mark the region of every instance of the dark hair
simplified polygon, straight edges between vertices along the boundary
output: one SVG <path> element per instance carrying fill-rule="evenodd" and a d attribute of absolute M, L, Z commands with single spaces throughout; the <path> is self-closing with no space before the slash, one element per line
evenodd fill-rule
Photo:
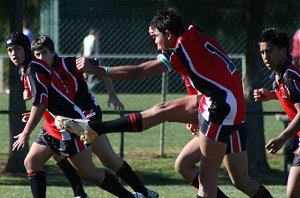
<path fill-rule="evenodd" d="M 19 45 L 23 47 L 25 54 L 26 58 L 27 57 L 31 54 L 30 42 L 28 37 L 22 33 L 20 32 L 12 32 L 8 37 L 6 40 L 6 48 L 10 47 L 14 45 Z"/>
<path fill-rule="evenodd" d="M 51 53 L 52 52 L 55 52 L 54 45 L 53 41 L 47 36 L 46 35 L 42 35 L 42 36 L 37 37 L 39 38 L 34 39 L 31 45 L 31 49 L 32 51 L 41 50 L 45 48 L 49 49 Z"/>
<path fill-rule="evenodd" d="M 152 20 L 150 26 L 155 29 L 156 27 L 160 32 L 165 33 L 167 29 L 168 30 L 174 34 L 177 37 L 181 36 L 186 30 L 181 16 L 179 14 L 176 9 L 172 8 L 169 8 L 169 9 L 165 11 L 161 11 L 156 14 Z"/>
<path fill-rule="evenodd" d="M 267 28 L 264 30 L 263 31 L 259 37 L 258 42 L 267 42 L 271 43 L 280 49 L 282 48 L 286 48 L 286 52 L 288 57 L 290 57 L 290 44 L 289 39 L 286 33 L 274 27 L 270 27 L 272 28 Z"/>

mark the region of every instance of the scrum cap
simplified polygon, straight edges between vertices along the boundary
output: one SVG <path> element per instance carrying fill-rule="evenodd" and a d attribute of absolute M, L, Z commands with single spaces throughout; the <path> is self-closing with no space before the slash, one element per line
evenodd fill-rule
<path fill-rule="evenodd" d="M 25 52 L 25 55 L 26 57 L 31 54 L 31 48 L 29 38 L 27 36 L 20 32 L 11 32 L 6 41 L 6 48 L 10 47 L 14 45 L 21 45 L 23 48 Z"/>

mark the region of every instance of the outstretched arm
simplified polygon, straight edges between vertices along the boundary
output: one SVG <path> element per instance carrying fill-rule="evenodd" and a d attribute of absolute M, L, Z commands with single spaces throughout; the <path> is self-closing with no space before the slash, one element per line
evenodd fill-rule
<path fill-rule="evenodd" d="M 76 65 L 79 70 L 83 72 L 85 72 L 89 74 L 95 74 L 100 77 L 108 77 L 123 80 L 133 80 L 140 79 L 160 74 L 168 71 L 168 69 L 166 65 L 159 60 L 153 60 L 145 62 L 139 65 L 133 65 L 115 66 L 111 67 L 105 66 L 95 66 L 90 63 L 87 58 L 83 57 L 84 58 L 78 58 L 76 61 Z"/>

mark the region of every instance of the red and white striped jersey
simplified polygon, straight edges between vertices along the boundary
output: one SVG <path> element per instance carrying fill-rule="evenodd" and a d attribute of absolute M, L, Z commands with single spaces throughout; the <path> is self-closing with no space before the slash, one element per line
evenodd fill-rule
<path fill-rule="evenodd" d="M 297 113 L 297 111 L 295 107 L 294 106 L 295 103 L 300 103 L 300 69 L 294 65 L 290 63 L 288 63 L 282 73 L 280 74 L 278 82 L 277 83 L 274 79 L 273 84 L 273 88 L 275 91 L 277 97 L 290 120 L 294 119 Z M 300 138 L 300 131 L 297 133 Z"/>
<path fill-rule="evenodd" d="M 235 66 L 218 43 L 208 35 L 202 32 L 192 25 L 183 35 L 177 39 L 177 43 L 175 49 L 169 49 L 166 53 L 158 55 L 158 59 L 162 61 L 167 66 L 169 70 L 174 69 L 182 75 L 186 83 L 193 86 L 196 89 L 203 94 L 203 96 L 200 101 L 199 108 L 204 118 L 209 121 L 225 125 L 233 125 L 242 123 L 245 119 L 243 90 L 240 76 Z"/>
<path fill-rule="evenodd" d="M 55 123 L 55 117 L 59 115 L 76 118 L 85 118 L 80 108 L 74 104 L 73 100 L 73 96 L 68 90 L 66 86 L 57 73 L 45 62 L 39 59 L 33 58 L 29 65 L 23 68 L 22 73 L 23 75 L 24 85 L 28 85 L 32 96 L 32 100 L 33 104 L 47 104 L 47 109 L 43 116 L 46 122 L 44 123 L 43 127 L 49 134 L 58 139 L 65 140 L 71 140 L 70 133 L 60 127 L 59 123 Z"/>

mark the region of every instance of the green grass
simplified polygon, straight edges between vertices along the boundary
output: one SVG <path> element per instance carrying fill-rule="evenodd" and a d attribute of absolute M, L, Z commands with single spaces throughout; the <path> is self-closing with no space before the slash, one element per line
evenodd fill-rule
<path fill-rule="evenodd" d="M 186 131 L 184 124 L 174 123 L 165 123 L 165 137 L 164 156 L 159 158 L 160 150 L 160 127 L 158 126 L 141 133 L 135 134 L 124 133 L 125 142 L 124 147 L 124 158 L 132 167 L 146 186 L 159 192 L 161 197 L 183 198 L 196 196 L 196 190 L 190 185 L 178 174 L 174 171 L 174 165 L 176 157 L 182 148 L 192 137 L 190 133 Z M 272 156 L 267 155 L 270 167 L 274 170 L 272 173 L 264 175 L 255 175 L 256 179 L 266 185 L 271 192 L 276 197 L 285 197 L 285 185 L 283 171 L 283 157 L 280 151 L 278 155 Z M 72 191 L 66 179 L 56 166 L 52 159 L 45 166 L 47 173 L 47 197 L 72 197 Z M 18 197 L 26 198 L 32 197 L 28 183 L 25 175 L 17 176 L 6 176 L 2 175 L 0 178 L 0 198 L 9 197 Z M 146 109 L 159 102 L 161 99 L 160 95 L 124 95 L 119 95 L 128 111 L 134 111 Z M 7 160 L 9 147 L 8 122 L 8 116 L 5 114 L 0 114 L 1 133 L 0 150 L 0 167 L 4 167 Z M 222 168 L 220 172 L 219 183 L 220 188 L 230 197 L 242 198 L 247 197 L 233 187 L 228 178 L 226 171 Z M 278 134 L 284 128 L 283 124 L 275 119 L 273 115 L 269 115 L 264 117 L 266 141 Z M 97 187 L 85 182 L 85 189 L 90 197 L 99 197 L 108 198 L 113 196 Z M 117 133 L 108 135 L 115 151 L 119 153 L 120 139 L 121 135 Z M 264 105 L 264 110 L 281 111 L 280 105 L 275 102 L 271 102 Z M 1 103 L 0 110 L 8 110 L 7 102 L 9 97 L 5 94 L 0 94 Z M 97 96 L 97 101 L 101 101 L 101 106 L 104 111 L 109 110 L 106 106 L 107 96 Z M 104 114 L 104 120 L 109 120 L 119 117 L 119 115 Z M 168 95 L 167 100 L 184 96 L 182 95 Z M 94 160 L 95 164 L 99 167 L 103 166 L 96 160 Z M 31 142 L 35 134 L 31 134 Z M 125 187 L 131 190 L 126 184 Z M 31 104 L 27 104 L 29 108 Z"/>

